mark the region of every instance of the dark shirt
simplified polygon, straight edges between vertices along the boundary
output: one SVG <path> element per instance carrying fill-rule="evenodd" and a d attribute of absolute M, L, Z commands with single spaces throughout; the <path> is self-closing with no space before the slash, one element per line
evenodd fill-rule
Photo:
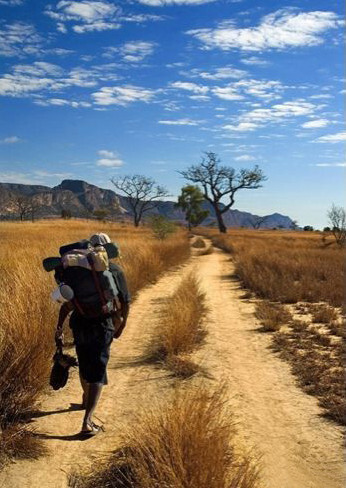
<path fill-rule="evenodd" d="M 122 303 L 129 303 L 131 300 L 130 293 L 129 293 L 127 284 L 124 272 L 120 266 L 113 263 L 110 263 L 109 268 L 113 276 L 117 286 L 119 293 L 119 298 Z"/>

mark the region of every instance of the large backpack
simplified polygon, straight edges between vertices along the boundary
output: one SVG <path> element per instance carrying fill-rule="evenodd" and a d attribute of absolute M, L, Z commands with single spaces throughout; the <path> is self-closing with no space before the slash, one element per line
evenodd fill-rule
<path fill-rule="evenodd" d="M 89 241 L 84 240 L 64 246 L 60 247 L 60 258 L 56 260 L 57 266 L 54 267 L 56 282 L 61 285 L 63 283 L 69 286 L 73 291 L 73 295 L 72 302 L 76 311 L 85 318 L 92 319 L 118 316 L 120 305 L 118 298 L 118 290 L 112 274 L 109 270 L 109 265 L 107 251 L 103 246 L 92 246 Z"/>

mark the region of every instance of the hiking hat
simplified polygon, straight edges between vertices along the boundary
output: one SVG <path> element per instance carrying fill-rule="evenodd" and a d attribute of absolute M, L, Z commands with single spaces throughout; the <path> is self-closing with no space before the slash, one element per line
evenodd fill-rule
<path fill-rule="evenodd" d="M 107 234 L 103 233 L 97 233 L 93 235 L 92 235 L 89 240 L 93 246 L 99 245 L 103 245 L 109 243 L 111 243 L 111 239 L 110 238 Z"/>

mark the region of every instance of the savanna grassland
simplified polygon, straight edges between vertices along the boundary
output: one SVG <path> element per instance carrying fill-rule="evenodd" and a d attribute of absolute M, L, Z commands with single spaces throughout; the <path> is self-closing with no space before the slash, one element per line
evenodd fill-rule
<path fill-rule="evenodd" d="M 0 406 L 1 452 L 22 457 L 39 455 L 42 449 L 32 436 L 23 422 L 35 407 L 42 393 L 47 387 L 52 355 L 54 351 L 54 330 L 57 318 L 58 306 L 50 299 L 50 293 L 56 287 L 52 273 L 45 272 L 42 267 L 42 259 L 48 256 L 56 256 L 61 245 L 89 237 L 96 232 L 107 232 L 115 243 L 120 244 L 121 256 L 118 260 L 125 270 L 132 298 L 145 285 L 154 281 L 166 270 L 185 261 L 190 255 L 187 237 L 185 231 L 178 231 L 172 236 L 163 241 L 154 238 L 150 229 L 111 224 L 101 224 L 94 221 L 65 221 L 58 220 L 32 223 L 0 223 L 1 246 L 0 267 L 2 285 L 0 291 Z"/>
<path fill-rule="evenodd" d="M 273 332 L 273 347 L 284 359 L 289 361 L 301 387 L 308 393 L 317 396 L 327 415 L 343 425 L 346 421 L 345 388 L 343 369 L 344 350 L 342 341 L 345 336 L 343 317 L 344 291 L 344 265 L 345 249 L 337 245 L 332 236 L 316 232 L 297 232 L 256 230 L 230 230 L 228 234 L 222 236 L 215 231 L 202 229 L 203 234 L 209 236 L 214 244 L 231 255 L 235 263 L 236 278 L 240 280 L 244 288 L 244 298 L 256 297 L 256 314 L 264 332 Z"/>
<path fill-rule="evenodd" d="M 314 486 L 318 488 L 336 488 L 339 477 L 338 426 L 318 417 L 322 409 L 302 391 L 315 395 L 326 413 L 340 424 L 344 422 L 344 388 L 341 366 L 343 330 L 341 320 L 342 287 L 341 283 L 342 251 L 329 239 L 313 233 L 232 229 L 225 236 L 203 227 L 195 232 L 211 239 L 194 236 L 179 228 L 166 239 L 157 239 L 150 228 L 82 221 L 56 221 L 0 224 L 3 251 L 0 260 L 3 285 L 0 291 L 0 410 L 2 463 L 11 458 L 37 457 L 36 462 L 15 466 L 7 465 L 2 472 L 10 488 L 16 487 L 24 472 L 30 481 L 39 473 L 44 486 L 57 486 L 62 483 L 73 488 L 108 486 L 127 488 L 258 488 L 264 486 L 306 486 L 321 478 Z M 54 331 L 59 307 L 48 296 L 55 287 L 53 275 L 42 270 L 42 258 L 57 255 L 60 245 L 88 237 L 96 232 L 106 232 L 121 248 L 120 263 L 125 270 L 133 300 L 128 328 L 112 349 L 109 371 L 111 388 L 106 391 L 99 411 L 107 430 L 88 443 L 69 441 L 80 425 L 80 412 L 69 409 L 79 393 L 78 376 L 73 373 L 67 388 L 48 396 L 48 381 L 54 347 Z M 320 456 L 309 449 L 300 450 L 297 462 L 297 438 L 303 445 L 318 444 Z M 333 474 L 324 460 L 330 451 L 336 459 Z M 302 389 L 298 388 L 290 370 L 279 357 L 289 361 Z M 40 414 L 31 425 L 32 414 Z M 311 472 L 303 468 L 311 462 Z M 310 400 L 316 404 L 310 413 Z M 96 470 L 94 448 L 98 453 Z"/>

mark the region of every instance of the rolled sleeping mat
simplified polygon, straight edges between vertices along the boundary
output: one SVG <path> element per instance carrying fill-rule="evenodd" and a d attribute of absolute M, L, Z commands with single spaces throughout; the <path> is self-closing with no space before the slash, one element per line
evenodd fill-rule
<path fill-rule="evenodd" d="M 61 265 L 61 257 L 48 257 L 43 260 L 43 268 L 48 272 L 53 271 L 57 267 Z M 75 249 L 87 249 L 89 241 L 86 240 L 76 243 L 60 247 L 59 251 L 61 255 L 64 254 L 70 250 Z M 119 248 L 117 244 L 113 243 L 107 243 L 103 245 L 107 253 L 109 259 L 115 258 L 119 256 Z"/>
<path fill-rule="evenodd" d="M 43 263 L 43 268 L 48 272 L 52 271 L 57 267 L 61 265 L 61 258 L 59 257 L 49 257 L 44 259 L 43 258 L 42 265 Z"/>
<path fill-rule="evenodd" d="M 59 251 L 60 255 L 61 256 L 62 256 L 68 252 L 68 251 L 82 249 L 89 249 L 87 248 L 91 245 L 89 240 L 84 239 L 74 243 L 68 244 L 60 247 Z"/>

